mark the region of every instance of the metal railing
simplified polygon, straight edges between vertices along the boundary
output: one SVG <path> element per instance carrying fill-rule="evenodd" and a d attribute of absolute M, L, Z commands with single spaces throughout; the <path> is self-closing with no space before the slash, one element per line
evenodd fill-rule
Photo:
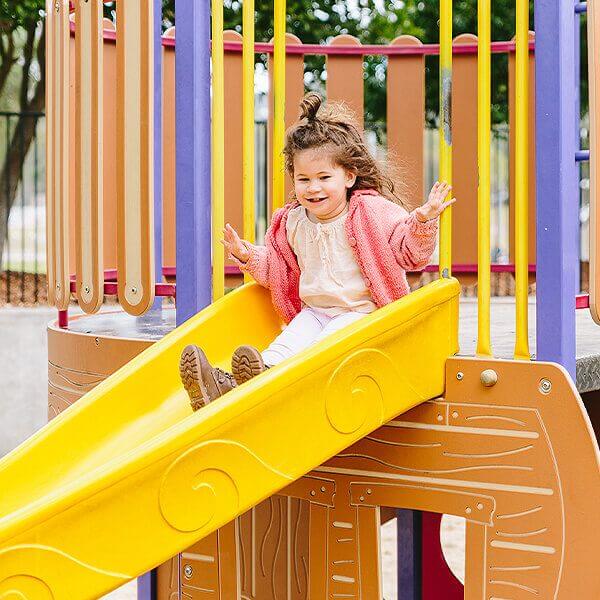
<path fill-rule="evenodd" d="M 45 299 L 46 248 L 45 239 L 45 113 L 22 113 L 1 111 L 0 119 L 0 304 L 35 304 Z"/>

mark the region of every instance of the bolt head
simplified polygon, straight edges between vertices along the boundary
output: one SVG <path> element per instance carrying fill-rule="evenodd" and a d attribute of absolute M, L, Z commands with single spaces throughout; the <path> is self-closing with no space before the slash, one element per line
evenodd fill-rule
<path fill-rule="evenodd" d="M 539 389 L 542 394 L 548 394 L 550 393 L 552 388 L 552 384 L 550 380 L 546 378 L 544 378 L 540 381 L 539 385 Z"/>
<path fill-rule="evenodd" d="M 496 372 L 492 369 L 487 369 L 482 372 L 480 378 L 482 384 L 486 387 L 491 387 L 496 384 L 498 380 L 498 376 Z"/>
<path fill-rule="evenodd" d="M 458 372 L 456 375 L 456 379 L 460 381 L 463 380 L 464 376 L 463 372 Z"/>
<path fill-rule="evenodd" d="M 185 577 L 189 579 L 191 578 L 193 574 L 193 570 L 192 566 L 188 564 L 184 566 L 184 573 Z"/>

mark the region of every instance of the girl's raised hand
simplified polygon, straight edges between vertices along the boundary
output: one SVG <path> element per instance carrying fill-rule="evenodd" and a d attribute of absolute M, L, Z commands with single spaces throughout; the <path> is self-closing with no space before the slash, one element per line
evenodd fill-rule
<path fill-rule="evenodd" d="M 239 236 L 234 228 L 230 224 L 226 224 L 224 231 L 223 229 L 224 238 L 222 242 L 229 254 L 243 263 L 247 262 L 250 256 L 250 254 L 246 246 Z"/>
<path fill-rule="evenodd" d="M 446 208 L 456 202 L 455 197 L 449 200 L 445 200 L 451 192 L 452 187 L 445 182 L 436 182 L 431 189 L 427 202 L 421 206 L 415 209 L 414 214 L 419 221 L 424 222 L 437 218 Z"/>

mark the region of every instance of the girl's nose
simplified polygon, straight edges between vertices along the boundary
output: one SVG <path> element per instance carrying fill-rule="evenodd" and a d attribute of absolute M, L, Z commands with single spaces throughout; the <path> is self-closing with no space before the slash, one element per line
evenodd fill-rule
<path fill-rule="evenodd" d="M 320 184 L 317 182 L 310 182 L 308 187 L 308 191 L 310 192 L 314 192 L 320 190 Z"/>

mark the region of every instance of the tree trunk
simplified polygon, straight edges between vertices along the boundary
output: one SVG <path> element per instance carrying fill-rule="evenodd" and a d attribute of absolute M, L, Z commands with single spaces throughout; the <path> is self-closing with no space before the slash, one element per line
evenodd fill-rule
<path fill-rule="evenodd" d="M 0 269 L 2 264 L 4 248 L 8 233 L 8 221 L 11 209 L 14 203 L 21 179 L 23 165 L 35 134 L 38 119 L 32 115 L 21 114 L 8 145 L 7 152 L 0 176 Z M 45 103 L 45 28 L 38 43 L 37 58 L 42 75 L 35 88 L 32 98 L 28 101 L 29 73 L 33 52 L 33 47 L 24 49 L 25 61 L 23 68 L 23 80 L 21 92 L 21 113 L 39 113 L 44 109 Z M 28 38 L 33 39 L 29 34 Z"/>

